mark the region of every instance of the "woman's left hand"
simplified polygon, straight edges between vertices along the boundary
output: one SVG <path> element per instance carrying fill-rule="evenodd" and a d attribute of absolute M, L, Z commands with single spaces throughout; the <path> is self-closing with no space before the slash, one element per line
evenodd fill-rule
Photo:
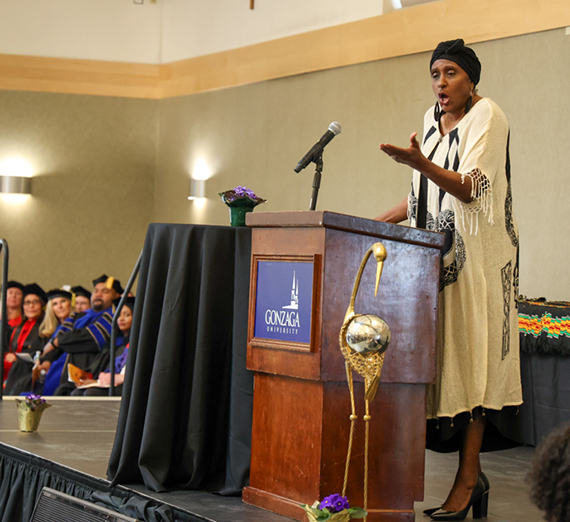
<path fill-rule="evenodd" d="M 379 148 L 397 162 L 407 165 L 414 169 L 419 170 L 421 165 L 426 159 L 420 150 L 420 146 L 416 138 L 417 136 L 416 131 L 410 135 L 410 147 L 406 149 L 387 144 L 380 144 Z"/>

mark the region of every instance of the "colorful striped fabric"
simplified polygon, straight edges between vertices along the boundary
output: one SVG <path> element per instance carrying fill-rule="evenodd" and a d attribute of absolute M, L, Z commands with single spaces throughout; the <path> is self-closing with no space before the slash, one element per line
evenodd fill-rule
<path fill-rule="evenodd" d="M 546 312 L 542 316 L 534 315 L 519 314 L 519 332 L 525 335 L 532 335 L 537 337 L 544 332 L 549 338 L 557 338 L 561 335 L 570 337 L 570 316 L 554 317 L 550 313 Z"/>
<path fill-rule="evenodd" d="M 521 301 L 519 305 L 519 327 L 521 351 L 528 353 L 556 353 L 570 356 L 570 303 L 564 302 L 553 302 Z"/>

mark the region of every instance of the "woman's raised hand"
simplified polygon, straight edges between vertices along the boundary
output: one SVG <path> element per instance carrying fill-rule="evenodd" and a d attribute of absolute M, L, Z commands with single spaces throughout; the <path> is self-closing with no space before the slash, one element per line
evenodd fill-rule
<path fill-rule="evenodd" d="M 397 162 L 407 165 L 417 170 L 420 170 L 421 163 L 426 160 L 420 149 L 420 146 L 416 138 L 417 136 L 417 132 L 413 132 L 410 137 L 410 148 L 402 148 L 387 144 L 380 144 L 379 148 Z"/>
<path fill-rule="evenodd" d="M 393 146 L 389 144 L 380 144 L 379 148 L 397 162 L 407 165 L 416 170 L 432 181 L 442 189 L 464 202 L 469 204 L 473 199 L 472 192 L 472 182 L 469 176 L 463 176 L 457 172 L 444 169 L 440 167 L 425 157 L 421 151 L 419 144 L 416 138 L 418 134 L 415 132 L 410 135 L 410 147 L 406 149 Z M 383 215 L 376 218 L 380 219 Z"/>

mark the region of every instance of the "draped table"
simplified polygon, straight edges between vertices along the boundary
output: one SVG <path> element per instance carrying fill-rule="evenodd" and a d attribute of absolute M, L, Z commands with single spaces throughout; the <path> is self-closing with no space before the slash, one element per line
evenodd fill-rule
<path fill-rule="evenodd" d="M 521 373 L 524 403 L 520 408 L 520 425 L 522 442 L 536 446 L 554 429 L 570 421 L 570 303 L 566 302 L 527 301 L 519 301 L 519 325 L 521 356 Z"/>
<path fill-rule="evenodd" d="M 155 491 L 174 489 L 201 489 L 231 494 L 239 492 L 247 483 L 249 475 L 253 388 L 253 376 L 246 368 L 247 320 L 251 243 L 251 232 L 248 228 L 198 225 L 150 224 L 142 255 L 123 395 L 117 430 L 108 470 L 108 478 L 115 484 L 142 484 Z"/>

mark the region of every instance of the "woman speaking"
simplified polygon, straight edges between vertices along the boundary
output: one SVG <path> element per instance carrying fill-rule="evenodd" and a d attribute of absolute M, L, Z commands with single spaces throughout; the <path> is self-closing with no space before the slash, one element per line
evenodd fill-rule
<path fill-rule="evenodd" d="M 428 447 L 439 450 L 459 449 L 459 466 L 453 486 L 443 506 L 423 512 L 435 520 L 464 520 L 472 506 L 474 519 L 487 515 L 489 483 L 481 468 L 479 456 L 486 429 L 491 433 L 509 410 L 522 403 L 516 301 L 518 290 L 518 231 L 512 208 L 509 152 L 509 127 L 503 112 L 494 102 L 477 94 L 476 86 L 480 80 L 481 65 L 475 53 L 460 40 L 441 42 L 431 56 L 430 73 L 436 104 L 425 114 L 422 144 L 413 132 L 408 149 L 381 143 L 380 149 L 398 162 L 414 168 L 411 192 L 402 202 L 375 219 L 396 223 L 409 219 L 411 226 L 445 233 L 445 241 L 441 261 L 436 382 L 427 390 Z"/>

